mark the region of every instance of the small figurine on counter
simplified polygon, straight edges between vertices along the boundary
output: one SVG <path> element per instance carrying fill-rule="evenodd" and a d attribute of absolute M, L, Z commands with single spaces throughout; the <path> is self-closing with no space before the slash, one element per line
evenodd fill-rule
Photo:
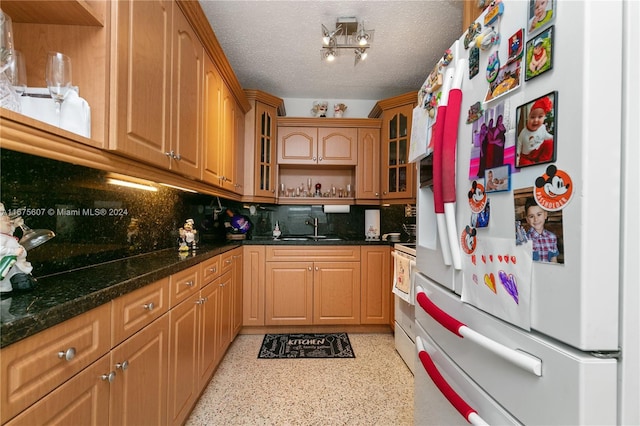
<path fill-rule="evenodd" d="M 188 251 L 192 249 L 196 249 L 196 240 L 197 230 L 193 229 L 194 222 L 193 219 L 187 219 L 183 227 L 179 229 L 179 251 Z"/>
<path fill-rule="evenodd" d="M 329 102 L 325 101 L 320 102 L 316 101 L 313 105 L 311 112 L 314 117 L 326 117 L 326 115 L 328 108 L 328 103 Z"/>
<path fill-rule="evenodd" d="M 276 221 L 274 229 L 272 233 L 274 240 L 278 239 L 281 235 L 281 232 L 278 221 Z"/>
<path fill-rule="evenodd" d="M 18 243 L 18 239 L 13 236 L 15 229 L 18 224 L 11 220 L 5 209 L 4 204 L 0 203 L 0 293 L 8 293 L 14 290 L 30 290 L 36 287 L 37 283 L 36 279 L 30 274 L 34 267 L 26 260 L 27 254 L 26 250 Z M 23 220 L 19 217 L 17 220 Z"/>
<path fill-rule="evenodd" d="M 347 108 L 347 107 L 345 104 L 341 103 L 334 105 L 334 117 L 338 118 L 342 118 L 343 115 Z"/>

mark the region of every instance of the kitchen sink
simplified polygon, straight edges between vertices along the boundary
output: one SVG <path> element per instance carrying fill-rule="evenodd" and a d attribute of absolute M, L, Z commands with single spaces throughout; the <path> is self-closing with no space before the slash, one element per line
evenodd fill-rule
<path fill-rule="evenodd" d="M 342 241 L 342 238 L 335 236 L 317 235 L 319 236 L 309 235 L 305 235 L 301 236 L 285 236 L 280 238 L 281 241 Z"/>

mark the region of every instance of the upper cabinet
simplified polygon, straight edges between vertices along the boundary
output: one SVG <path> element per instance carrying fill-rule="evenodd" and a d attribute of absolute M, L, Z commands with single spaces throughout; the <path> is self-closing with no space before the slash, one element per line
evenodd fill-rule
<path fill-rule="evenodd" d="M 193 177 L 199 178 L 202 133 L 200 124 L 201 116 L 201 105 L 203 48 L 187 20 L 174 2 L 167 0 L 148 2 L 112 2 L 115 20 L 113 35 L 117 48 L 112 60 L 115 74 L 112 83 L 114 98 L 111 103 L 114 131 L 110 138 L 109 147 L 128 156 Z"/>
<path fill-rule="evenodd" d="M 410 136 L 413 110 L 417 101 L 417 92 L 413 92 L 393 98 L 378 102 L 370 114 L 369 117 L 381 117 L 383 121 L 381 136 L 381 170 L 382 200 L 387 202 L 406 203 L 415 203 L 415 163 L 408 163 Z"/>
<path fill-rule="evenodd" d="M 245 115 L 244 164 L 244 200 L 252 202 L 266 202 L 275 203 L 277 180 L 276 174 L 277 120 L 278 115 L 284 115 L 284 101 L 279 98 L 258 90 L 244 90 L 253 109 Z"/>
<path fill-rule="evenodd" d="M 311 126 L 284 126 L 281 120 L 278 130 L 278 164 L 313 165 L 357 165 L 357 128 L 331 127 L 325 127 L 321 121 Z"/>

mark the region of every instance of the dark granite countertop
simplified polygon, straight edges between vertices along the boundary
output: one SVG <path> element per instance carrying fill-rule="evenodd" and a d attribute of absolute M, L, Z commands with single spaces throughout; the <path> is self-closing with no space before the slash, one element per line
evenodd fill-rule
<path fill-rule="evenodd" d="M 125 294 L 197 264 L 209 258 L 239 246 L 238 242 L 229 242 L 200 248 L 196 253 L 191 253 L 186 257 L 182 258 L 175 249 L 168 249 L 101 264 L 60 274 L 53 275 L 38 279 L 38 287 L 32 291 L 13 295 L 9 298 L 3 298 L 0 332 L 0 347 L 7 346 L 31 335 L 90 310 Z"/>
<path fill-rule="evenodd" d="M 13 295 L 9 298 L 3 298 L 0 319 L 0 348 L 11 344 L 92 309 L 139 288 L 190 267 L 214 256 L 242 245 L 390 245 L 388 241 L 349 240 L 287 241 L 275 240 L 271 237 L 255 237 L 251 240 L 235 241 L 205 246 L 184 258 L 180 257 L 175 249 L 168 249 L 101 264 L 38 279 L 38 287 L 33 291 Z"/>
<path fill-rule="evenodd" d="M 389 245 L 389 241 L 357 239 L 342 239 L 338 240 L 329 238 L 330 239 L 323 239 L 315 240 L 313 239 L 288 241 L 283 239 L 275 239 L 270 236 L 255 236 L 251 239 L 242 241 L 244 245 L 299 245 L 303 246 L 331 245 Z"/>

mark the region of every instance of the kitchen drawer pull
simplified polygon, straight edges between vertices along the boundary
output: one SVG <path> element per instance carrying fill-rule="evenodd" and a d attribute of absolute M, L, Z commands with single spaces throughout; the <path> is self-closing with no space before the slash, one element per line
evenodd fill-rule
<path fill-rule="evenodd" d="M 542 362 L 541 360 L 533 356 L 517 350 L 512 349 L 497 342 L 475 331 L 442 310 L 432 301 L 428 297 L 422 287 L 418 285 L 416 288 L 416 300 L 420 307 L 435 320 L 447 329 L 458 336 L 469 340 L 497 355 L 520 368 L 537 376 L 541 376 Z"/>
<path fill-rule="evenodd" d="M 64 359 L 63 358 L 67 361 L 71 361 L 75 356 L 76 355 L 76 351 L 75 347 L 71 347 L 66 350 L 67 351 L 62 351 L 58 352 L 58 356 L 60 359 Z"/>
<path fill-rule="evenodd" d="M 209 269 L 209 271 L 213 273 L 216 273 L 217 271 L 217 267 L 215 266 Z"/>
<path fill-rule="evenodd" d="M 226 264 L 230 264 L 232 263 L 232 259 L 226 259 L 225 262 Z"/>
<path fill-rule="evenodd" d="M 144 304 L 143 307 L 145 310 L 152 311 L 155 307 L 155 306 L 153 302 L 149 302 L 151 303 Z"/>
<path fill-rule="evenodd" d="M 111 383 L 115 380 L 116 374 L 114 371 L 112 371 L 107 374 L 103 374 L 101 377 L 102 380 L 107 381 L 110 383 Z"/>
<path fill-rule="evenodd" d="M 435 385 L 456 410 L 470 423 L 476 425 L 488 425 L 466 401 L 459 395 L 455 391 L 441 374 L 430 356 L 425 349 L 421 339 L 418 335 L 416 338 L 416 347 L 418 352 L 418 356 L 425 370 Z"/>
<path fill-rule="evenodd" d="M 184 284 L 189 287 L 193 287 L 194 286 L 194 282 L 195 281 L 191 280 L 184 283 Z"/>
<path fill-rule="evenodd" d="M 128 366 L 128 361 L 126 360 L 121 363 L 116 363 L 115 365 L 116 369 L 120 369 L 124 371 L 127 370 Z"/>

